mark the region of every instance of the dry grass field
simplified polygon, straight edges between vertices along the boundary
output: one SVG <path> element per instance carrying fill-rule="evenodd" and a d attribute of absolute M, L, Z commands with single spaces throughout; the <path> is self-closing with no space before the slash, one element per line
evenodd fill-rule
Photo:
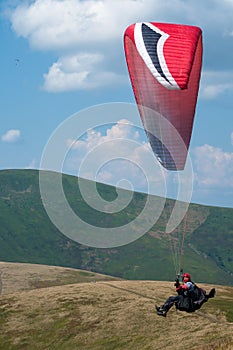
<path fill-rule="evenodd" d="M 40 288 L 52 286 L 63 285 L 84 282 L 89 282 L 103 280 L 120 280 L 113 277 L 90 272 L 76 269 L 60 267 L 56 266 L 52 266 L 33 264 L 19 263 L 21 264 L 14 263 L 0 262 L 0 271 L 2 274 L 2 294 L 7 294 L 12 292 L 35 289 Z"/>
<path fill-rule="evenodd" d="M 91 281 L 71 281 L 72 284 L 61 285 L 61 275 L 66 283 L 69 278 L 65 278 L 66 274 L 78 272 L 83 277 L 86 273 L 76 270 L 36 265 L 18 264 L 11 265 L 9 269 L 2 263 L 0 269 L 3 273 L 3 293 L 0 297 L 0 349 L 9 350 L 72 350 L 138 350 L 177 349 L 184 348 L 200 350 L 228 350 L 233 349 L 233 331 L 232 314 L 226 311 L 233 306 L 233 287 L 216 286 L 217 292 L 216 297 L 203 305 L 202 309 L 192 314 L 177 312 L 172 307 L 166 318 L 157 316 L 154 309 L 155 303 L 160 304 L 170 295 L 174 293 L 173 282 L 112 280 L 109 276 L 107 281 L 99 275 L 98 279 L 94 273 Z M 25 277 L 19 289 L 18 281 L 19 275 Z M 51 285 L 52 281 L 60 281 L 59 285 Z M 207 285 L 200 285 L 208 290 L 213 286 Z M 31 283 L 34 277 L 36 284 Z M 45 281 L 49 282 L 46 288 Z M 43 282 L 41 287 L 39 279 Z"/>

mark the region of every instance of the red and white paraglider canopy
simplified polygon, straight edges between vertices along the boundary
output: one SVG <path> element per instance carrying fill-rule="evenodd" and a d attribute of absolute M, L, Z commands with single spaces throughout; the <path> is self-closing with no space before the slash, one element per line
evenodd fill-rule
<path fill-rule="evenodd" d="M 126 30 L 124 36 L 124 42 L 126 59 L 130 77 L 134 93 L 142 121 L 152 148 L 158 159 L 165 168 L 169 170 L 184 170 L 186 159 L 191 137 L 200 79 L 202 60 L 202 33 L 200 28 L 194 26 L 148 22 L 131 24 Z"/>

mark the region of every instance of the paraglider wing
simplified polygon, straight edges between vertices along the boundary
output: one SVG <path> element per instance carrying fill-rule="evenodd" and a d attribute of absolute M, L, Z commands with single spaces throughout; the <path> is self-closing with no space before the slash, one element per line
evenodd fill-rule
<path fill-rule="evenodd" d="M 202 61 L 202 33 L 200 28 L 186 25 L 145 22 L 130 25 L 126 30 L 124 36 L 124 43 L 126 59 L 130 77 L 134 93 L 142 121 L 153 151 L 163 166 L 169 170 L 182 170 L 184 169 L 191 137 L 198 92 Z"/>

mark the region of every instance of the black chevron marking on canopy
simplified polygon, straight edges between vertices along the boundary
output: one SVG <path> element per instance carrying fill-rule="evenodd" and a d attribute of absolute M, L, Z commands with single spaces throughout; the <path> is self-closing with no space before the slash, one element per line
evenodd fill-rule
<path fill-rule="evenodd" d="M 172 155 L 164 144 L 154 135 L 148 131 L 146 131 L 147 136 L 149 140 L 151 147 L 153 151 L 156 155 L 160 163 L 168 170 L 178 170 L 177 166 L 174 159 Z"/>
<path fill-rule="evenodd" d="M 158 56 L 157 48 L 159 40 L 162 36 L 161 34 L 156 32 L 149 27 L 145 24 L 143 22 L 142 27 L 142 35 L 145 46 L 148 53 L 152 61 L 154 66 L 162 78 L 164 78 L 171 86 L 171 84 L 169 80 L 164 73 L 160 64 Z"/>

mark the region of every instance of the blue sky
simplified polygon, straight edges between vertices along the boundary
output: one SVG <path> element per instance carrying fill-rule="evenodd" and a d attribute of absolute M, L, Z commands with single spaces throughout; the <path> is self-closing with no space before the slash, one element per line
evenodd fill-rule
<path fill-rule="evenodd" d="M 181 23 L 200 26 L 203 31 L 204 56 L 201 83 L 190 149 L 190 154 L 194 175 L 193 189 L 191 201 L 202 204 L 232 207 L 233 201 L 233 23 L 233 0 L 184 0 L 101 0 L 41 0 L 27 1 L 7 0 L 1 2 L 0 30 L 2 43 L 0 73 L 1 113 L 0 136 L 1 158 L 0 169 L 29 168 L 39 169 L 43 151 L 52 133 L 71 116 L 84 109 L 97 105 L 116 102 L 135 103 L 125 61 L 123 46 L 123 32 L 129 24 L 142 21 Z M 82 158 L 91 147 L 116 137 L 140 139 L 143 147 L 149 147 L 143 132 L 137 132 L 128 128 L 123 131 L 120 124 L 113 124 L 90 131 L 79 143 L 72 143 L 72 149 L 63 169 L 66 173 L 75 174 Z M 119 183 L 121 175 L 125 178 L 131 172 L 124 162 L 117 166 L 114 161 L 99 175 L 98 180 L 108 183 Z M 136 172 L 132 171 L 130 179 L 137 184 L 134 189 L 144 191 Z M 125 118 L 119 115 L 119 120 Z M 98 124 L 96 120 L 92 126 Z"/>

